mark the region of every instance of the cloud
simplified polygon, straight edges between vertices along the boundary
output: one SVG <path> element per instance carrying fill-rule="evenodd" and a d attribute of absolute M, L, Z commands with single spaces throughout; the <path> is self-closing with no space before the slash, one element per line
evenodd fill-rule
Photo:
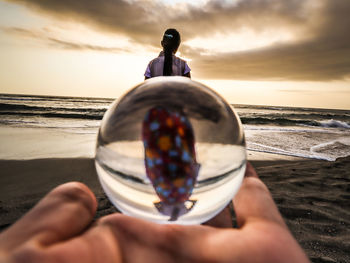
<path fill-rule="evenodd" d="M 296 44 L 284 44 L 263 49 L 236 53 L 218 54 L 214 56 L 205 56 L 197 54 L 192 63 L 193 68 L 200 68 L 199 77 L 211 76 L 211 78 L 222 79 L 266 80 L 302 80 L 323 81 L 349 78 L 350 72 L 350 48 L 342 46 L 344 44 L 335 42 L 329 43 L 327 39 L 315 41 L 308 41 Z M 195 54 L 194 50 L 191 54 Z"/>
<path fill-rule="evenodd" d="M 200 68 L 199 77 L 211 76 L 209 78 L 228 79 L 257 80 L 303 80 L 322 81 L 346 79 L 350 77 L 350 35 L 348 31 L 350 27 L 350 21 L 349 17 L 350 9 L 350 2 L 345 0 L 331 1 L 323 1 L 323 5 L 315 9 L 311 22 L 305 29 L 304 34 L 309 34 L 304 37 L 301 35 L 299 40 L 289 43 L 278 43 L 269 47 L 248 51 L 229 53 L 224 52 L 209 56 L 202 55 L 195 50 L 188 48 L 185 56 L 194 55 L 192 64 L 194 68 Z"/>
<path fill-rule="evenodd" d="M 50 36 L 45 30 L 40 31 L 34 30 L 29 30 L 24 28 L 14 27 L 0 27 L 0 30 L 5 32 L 9 34 L 12 34 L 27 38 L 31 38 L 39 41 L 47 45 L 52 47 L 70 50 L 85 50 L 98 51 L 116 53 L 125 53 L 133 51 L 126 48 L 114 47 L 110 47 L 74 42 L 61 39 Z"/>
<path fill-rule="evenodd" d="M 258 33 L 267 30 L 273 30 L 277 28 L 292 32 L 294 36 L 293 42 L 277 43 L 269 47 L 239 52 L 227 52 L 220 50 L 209 55 L 202 55 L 206 47 L 204 42 L 202 49 L 192 49 L 183 45 L 181 50 L 184 55 L 192 59 L 191 66 L 197 77 L 215 79 L 266 80 L 332 80 L 349 78 L 350 72 L 350 35 L 347 31 L 350 27 L 350 0 L 239 0 L 230 2 L 222 0 L 209 0 L 204 6 L 184 5 L 178 6 L 174 5 L 168 6 L 159 1 L 143 0 L 128 1 L 124 0 L 89 0 L 81 1 L 59 0 L 11 0 L 39 12 L 65 19 L 69 19 L 86 24 L 98 30 L 102 30 L 124 35 L 134 42 L 158 48 L 162 32 L 168 27 L 176 27 L 182 34 L 182 38 L 187 40 L 197 37 L 210 37 L 218 33 L 224 34 L 236 32 L 243 28 L 248 28 Z"/>
<path fill-rule="evenodd" d="M 73 20 L 93 26 L 100 29 L 126 35 L 132 39 L 141 43 L 155 45 L 159 46 L 159 39 L 165 28 L 172 27 L 178 28 L 185 38 L 192 38 L 196 36 L 209 36 L 215 32 L 226 32 L 245 27 L 253 28 L 256 30 L 262 30 L 265 26 L 287 25 L 290 27 L 303 25 L 308 19 L 308 9 L 305 4 L 305 0 L 291 0 L 287 1 L 277 0 L 245 0 L 235 1 L 234 4 L 228 4 L 223 0 L 212 0 L 207 2 L 204 6 L 182 5 L 179 7 L 166 5 L 160 1 L 142 0 L 127 1 L 125 0 L 103 0 L 99 1 L 91 0 L 78 1 L 62 0 L 9 0 L 7 1 L 22 4 L 37 11 L 47 13 L 61 18 Z"/>

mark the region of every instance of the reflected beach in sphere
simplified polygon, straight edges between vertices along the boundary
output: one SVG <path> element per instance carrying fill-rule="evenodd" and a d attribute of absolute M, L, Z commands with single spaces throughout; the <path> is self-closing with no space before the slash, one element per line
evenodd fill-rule
<path fill-rule="evenodd" d="M 246 153 L 243 128 L 238 116 L 230 105 L 219 95 L 204 85 L 184 77 L 157 77 L 144 82 L 134 88 L 110 106 L 102 121 L 97 140 L 95 163 L 101 185 L 112 203 L 122 212 L 128 215 L 160 223 L 197 224 L 207 221 L 218 213 L 227 205 L 238 190 L 244 176 L 246 161 Z"/>

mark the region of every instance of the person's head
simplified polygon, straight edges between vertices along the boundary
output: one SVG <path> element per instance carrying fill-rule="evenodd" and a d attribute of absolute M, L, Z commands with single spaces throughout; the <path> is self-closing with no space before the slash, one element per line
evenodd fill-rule
<path fill-rule="evenodd" d="M 161 43 L 164 53 L 165 60 L 164 58 L 163 76 L 171 76 L 172 74 L 172 57 L 177 51 L 180 44 L 181 40 L 179 32 L 175 29 L 170 28 L 165 31 Z"/>
<path fill-rule="evenodd" d="M 174 54 L 176 53 L 181 41 L 180 35 L 178 31 L 176 29 L 170 28 L 171 29 L 167 29 L 164 33 L 163 38 L 161 42 L 164 52 L 170 52 Z"/>

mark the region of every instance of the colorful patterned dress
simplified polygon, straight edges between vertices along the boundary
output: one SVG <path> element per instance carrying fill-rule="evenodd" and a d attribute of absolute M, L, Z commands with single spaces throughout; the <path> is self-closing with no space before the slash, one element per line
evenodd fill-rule
<path fill-rule="evenodd" d="M 183 112 L 171 111 L 162 107 L 154 107 L 147 112 L 144 119 L 142 129 L 142 135 L 145 151 L 145 161 L 146 173 L 152 184 L 160 200 L 160 202 L 154 204 L 160 213 L 170 216 L 170 221 L 178 220 L 177 218 L 191 210 L 196 201 L 188 199 L 192 193 L 198 174 L 200 166 L 196 161 L 195 146 L 194 148 L 195 140 L 191 124 L 186 116 Z"/>

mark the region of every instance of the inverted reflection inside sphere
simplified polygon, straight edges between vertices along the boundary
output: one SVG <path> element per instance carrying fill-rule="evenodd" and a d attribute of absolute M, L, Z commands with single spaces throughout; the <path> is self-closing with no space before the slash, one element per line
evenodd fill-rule
<path fill-rule="evenodd" d="M 102 121 L 98 136 L 95 161 L 98 174 L 102 187 L 113 204 L 125 214 L 161 223 L 196 224 L 206 221 L 221 211 L 230 201 L 239 188 L 245 171 L 246 155 L 243 130 L 239 118 L 230 105 L 215 92 L 203 85 L 184 77 L 158 77 L 146 81 L 132 89 L 118 101 L 114 102 L 106 113 Z"/>

